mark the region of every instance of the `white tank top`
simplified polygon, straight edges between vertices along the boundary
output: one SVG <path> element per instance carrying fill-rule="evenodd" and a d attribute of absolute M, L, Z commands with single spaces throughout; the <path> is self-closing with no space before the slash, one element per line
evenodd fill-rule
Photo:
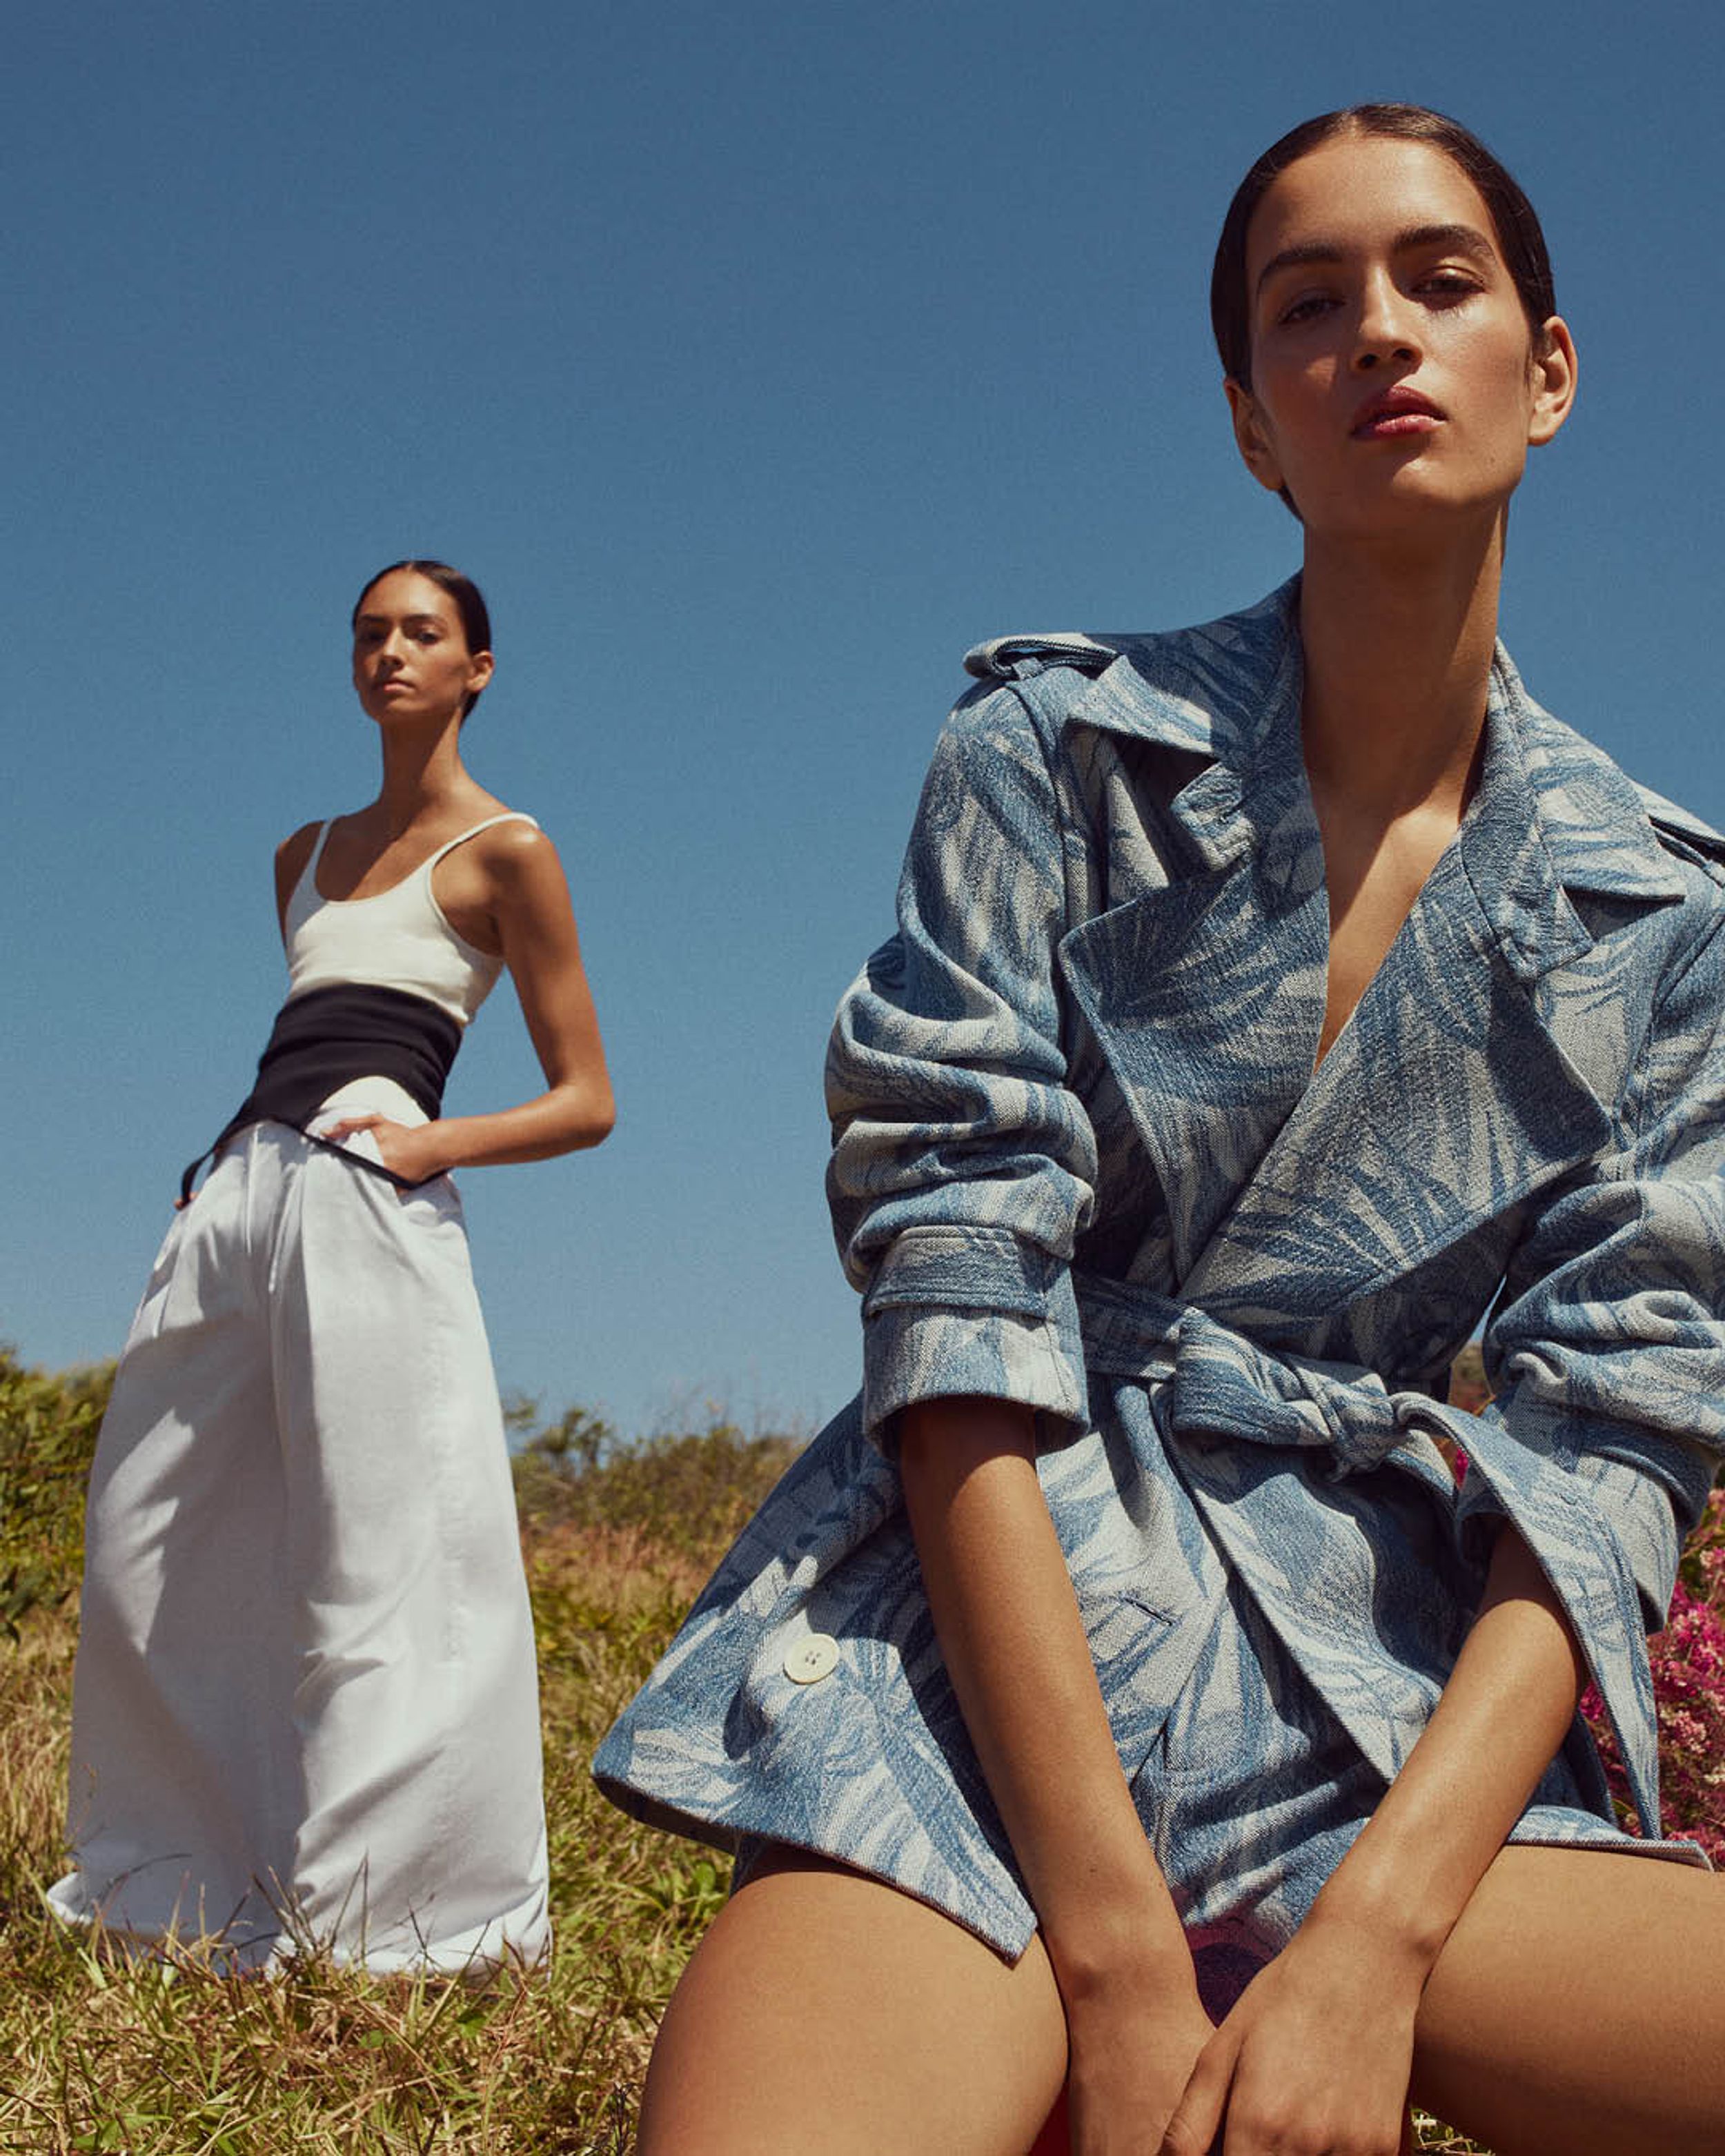
<path fill-rule="evenodd" d="M 369 897 L 341 901 L 326 899 L 316 890 L 316 871 L 331 826 L 326 821 L 287 905 L 285 935 L 290 975 L 289 1000 L 311 989 L 351 983 L 383 986 L 420 996 L 437 1005 L 464 1028 L 470 1021 L 503 970 L 502 957 L 482 952 L 463 938 L 447 920 L 432 891 L 432 872 L 444 855 L 479 833 L 504 821 L 520 820 L 538 828 L 532 817 L 511 810 L 488 818 L 450 840 L 395 885 Z"/>

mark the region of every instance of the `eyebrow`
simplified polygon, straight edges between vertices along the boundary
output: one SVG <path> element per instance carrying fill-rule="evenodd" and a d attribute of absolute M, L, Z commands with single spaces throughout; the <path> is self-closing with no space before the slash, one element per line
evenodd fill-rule
<path fill-rule="evenodd" d="M 1396 234 L 1391 244 L 1392 254 L 1431 248 L 1452 249 L 1467 254 L 1482 263 L 1496 263 L 1497 252 L 1488 237 L 1474 227 L 1461 223 L 1440 223 L 1409 228 Z M 1255 285 L 1260 293 L 1271 277 L 1284 269 L 1305 264 L 1335 264 L 1343 260 L 1345 251 L 1338 242 L 1322 239 L 1295 244 L 1277 253 L 1262 267 Z"/>
<path fill-rule="evenodd" d="M 427 624 L 440 628 L 447 625 L 439 614 L 420 612 L 402 617 L 403 624 L 409 627 Z M 366 613 L 357 616 L 354 624 L 356 629 L 362 627 L 387 625 L 392 617 L 375 613 Z"/>

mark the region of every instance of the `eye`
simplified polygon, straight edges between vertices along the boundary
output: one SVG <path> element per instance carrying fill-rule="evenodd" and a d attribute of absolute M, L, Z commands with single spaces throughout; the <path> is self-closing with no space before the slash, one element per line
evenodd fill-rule
<path fill-rule="evenodd" d="M 1333 295 L 1325 292 L 1306 292 L 1284 305 L 1276 314 L 1277 326 L 1295 326 L 1318 319 L 1334 307 L 1337 302 Z"/>
<path fill-rule="evenodd" d="M 1428 273 L 1419 280 L 1416 289 L 1421 294 L 1443 300 L 1464 299 L 1475 295 L 1482 289 L 1478 278 L 1471 272 L 1459 269 L 1445 268 Z"/>

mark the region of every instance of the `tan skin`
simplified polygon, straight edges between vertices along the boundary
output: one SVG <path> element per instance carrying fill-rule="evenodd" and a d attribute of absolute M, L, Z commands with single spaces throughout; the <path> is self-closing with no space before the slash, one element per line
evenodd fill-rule
<path fill-rule="evenodd" d="M 1101 2156 L 1396 2156 L 1412 2096 L 1505 2156 L 1717 2156 L 1725 2150 L 1725 2005 L 1701 1981 L 1725 1950 L 1725 1884 L 1703 1873 L 1609 1852 L 1506 1846 L 1504 1840 L 1571 1721 L 1583 1669 L 1567 1620 L 1520 1537 L 1500 1533 L 1485 1599 L 1430 1723 L 1299 1933 L 1214 2030 L 1199 2005 L 1190 1957 L 1121 1772 L 1060 1549 L 1038 1483 L 1029 1413 L 998 1400 L 934 1399 L 906 1412 L 901 1430 L 903 1488 L 943 1656 L 1039 1916 L 1040 1933 L 1014 1967 L 909 1897 L 820 1860 L 781 1851 L 725 1907 L 691 1962 L 664 2021 L 643 2107 L 641 2156 L 764 2156 L 817 2147 L 827 2156 L 1054 2156 L 1066 2129 L 1038 2131 L 1065 2088 L 1071 2149 Z M 1328 873 L 1332 935 L 1320 1057 L 1347 1023 L 1466 808 L 1481 740 L 1508 501 L 1530 449 L 1555 434 L 1574 393 L 1574 347 L 1558 319 L 1531 335 L 1482 199 L 1448 158 L 1424 145 L 1350 136 L 1309 154 L 1275 182 L 1249 231 L 1248 280 L 1255 293 L 1252 385 L 1227 384 L 1238 442 L 1253 475 L 1294 495 L 1304 523 L 1305 753 Z M 1358 429 L 1362 405 L 1404 383 L 1436 408 L 1421 423 Z"/>
<path fill-rule="evenodd" d="M 1307 767 L 1323 839 L 1332 916 L 1328 1008 L 1319 1054 L 1327 1050 L 1373 976 L 1466 805 L 1481 740 L 1497 615 L 1508 499 L 1530 448 L 1550 441 L 1568 413 L 1576 387 L 1575 353 L 1567 326 L 1553 316 L 1530 352 L 1528 324 L 1497 252 L 1489 211 L 1460 169 L 1429 145 L 1339 141 L 1296 162 L 1261 203 L 1250 235 L 1247 279 L 1255 295 L 1252 388 L 1226 385 L 1238 442 L 1248 469 L 1270 490 L 1289 489 L 1306 524 L 1301 624 L 1307 672 L 1301 723 Z M 1414 389 L 1442 415 L 1404 418 L 1411 431 L 1363 439 L 1358 415 L 1390 388 Z"/>
<path fill-rule="evenodd" d="M 414 1183 L 459 1166 L 537 1160 L 598 1143 L 614 1127 L 614 1105 L 563 872 L 552 842 L 529 824 L 511 822 L 481 833 L 444 857 L 433 873 L 433 893 L 453 928 L 475 947 L 505 958 L 546 1078 L 546 1091 L 515 1107 L 408 1126 L 373 1113 L 352 1116 L 327 1130 L 335 1140 L 368 1129 L 387 1168 Z M 434 581 L 415 572 L 393 571 L 362 595 L 354 635 L 353 681 L 361 704 L 378 726 L 383 763 L 381 792 L 369 806 L 335 820 L 317 868 L 317 889 L 330 900 L 366 899 L 398 884 L 449 840 L 506 806 L 466 772 L 458 747 L 463 704 L 492 679 L 492 654 L 470 651 L 455 603 Z M 287 903 L 312 854 L 318 826 L 311 824 L 285 840 L 275 855 L 276 907 L 285 931 Z"/>

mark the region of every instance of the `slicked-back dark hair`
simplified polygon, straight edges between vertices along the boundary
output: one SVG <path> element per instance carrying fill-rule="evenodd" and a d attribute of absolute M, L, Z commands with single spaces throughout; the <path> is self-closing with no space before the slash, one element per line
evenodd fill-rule
<path fill-rule="evenodd" d="M 1224 374 L 1250 389 L 1251 308 L 1246 275 L 1246 241 L 1252 214 L 1276 178 L 1299 159 L 1333 140 L 1353 136 L 1377 136 L 1425 143 L 1447 155 L 1476 187 L 1490 211 L 1500 249 L 1536 341 L 1556 309 L 1552 271 L 1540 222 L 1522 188 L 1496 156 L 1461 123 L 1428 108 L 1402 103 L 1364 103 L 1317 116 L 1288 131 L 1257 159 L 1237 188 L 1224 220 L 1213 264 L 1210 296 L 1212 325 Z"/>
<path fill-rule="evenodd" d="M 455 604 L 470 654 L 492 650 L 491 628 L 488 608 L 480 590 L 470 578 L 446 562 L 427 558 L 408 558 L 388 564 L 367 580 L 355 603 L 351 619 L 351 627 L 356 627 L 367 596 L 385 577 L 401 571 L 419 574 L 437 585 Z M 480 691 L 475 691 L 465 698 L 461 716 L 465 719 L 473 709 Z"/>

